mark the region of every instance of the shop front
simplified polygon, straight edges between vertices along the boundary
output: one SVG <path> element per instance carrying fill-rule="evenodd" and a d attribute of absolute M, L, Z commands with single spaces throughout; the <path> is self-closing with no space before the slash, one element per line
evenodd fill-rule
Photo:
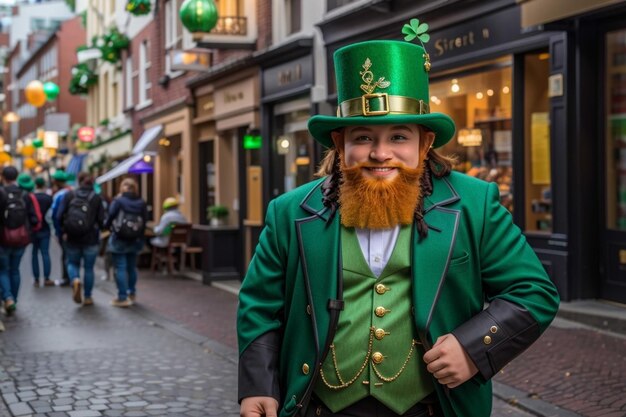
<path fill-rule="evenodd" d="M 180 209 L 184 216 L 192 223 L 197 221 L 199 215 L 197 208 L 194 204 L 194 196 L 192 191 L 197 182 L 197 165 L 194 160 L 188 157 L 196 147 L 197 140 L 191 135 L 191 110 L 183 102 L 165 112 L 160 112 L 142 120 L 146 130 L 161 126 L 161 134 L 154 137 L 149 145 L 150 149 L 154 149 L 154 174 L 145 178 L 145 187 L 153 190 L 154 219 L 158 220 L 162 213 L 162 202 L 169 197 L 177 198 L 180 202 Z"/>
<path fill-rule="evenodd" d="M 316 110 L 311 98 L 311 91 L 314 84 L 314 71 L 312 51 L 313 39 L 301 38 L 283 45 L 259 57 L 259 61 L 262 71 L 262 126 L 259 133 L 262 140 L 260 149 L 246 149 L 246 181 L 253 183 L 257 177 L 264 185 L 258 199 L 249 199 L 249 207 L 256 208 L 247 219 L 245 248 L 246 264 L 249 262 L 263 225 L 264 208 L 270 200 L 312 180 L 316 164 L 320 157 L 320 149 L 307 131 L 307 121 Z"/>
<path fill-rule="evenodd" d="M 448 113 L 455 121 L 458 130 L 452 140 L 441 149 L 443 153 L 455 155 L 458 159 L 456 170 L 498 184 L 502 203 L 511 213 L 515 222 L 524 232 L 564 299 L 574 298 L 570 274 L 571 249 L 568 245 L 570 237 L 570 206 L 567 200 L 571 183 L 568 178 L 571 168 L 565 163 L 568 147 L 565 108 L 568 91 L 565 31 L 522 31 L 520 7 L 512 2 L 496 2 L 471 5 L 456 3 L 426 12 L 415 6 L 415 13 L 408 13 L 409 5 L 404 8 L 401 15 L 393 9 L 387 12 L 389 24 L 382 25 L 362 10 L 321 24 L 327 44 L 329 64 L 336 49 L 344 45 L 368 39 L 401 39 L 402 16 L 417 16 L 430 25 L 430 42 L 425 45 L 433 63 L 430 78 L 430 111 Z M 341 27 L 355 28 L 357 21 L 363 30 L 359 33 L 346 33 Z M 335 85 L 329 84 L 330 100 L 335 99 Z M 329 65 L 329 80 L 334 80 L 333 67 Z"/>
<path fill-rule="evenodd" d="M 225 242 L 227 230 L 232 253 L 215 256 L 216 260 L 230 256 L 240 276 L 247 264 L 244 247 L 249 247 L 250 229 L 261 222 L 262 202 L 262 173 L 260 167 L 260 123 L 259 100 L 260 85 L 258 68 L 254 66 L 220 79 L 214 82 L 214 106 L 215 134 L 214 139 L 205 145 L 204 158 L 206 182 L 207 207 L 216 206 L 225 208 L 227 213 L 224 224 L 219 226 L 211 226 L 214 231 L 222 230 L 222 238 L 216 244 L 222 246 Z"/>

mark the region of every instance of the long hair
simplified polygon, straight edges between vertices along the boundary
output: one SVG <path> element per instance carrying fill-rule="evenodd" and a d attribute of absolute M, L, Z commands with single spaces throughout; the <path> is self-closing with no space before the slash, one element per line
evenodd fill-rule
<path fill-rule="evenodd" d="M 119 192 L 121 194 L 125 192 L 128 192 L 136 194 L 138 189 L 138 187 L 137 183 L 134 179 L 130 178 L 124 178 L 120 185 Z"/>

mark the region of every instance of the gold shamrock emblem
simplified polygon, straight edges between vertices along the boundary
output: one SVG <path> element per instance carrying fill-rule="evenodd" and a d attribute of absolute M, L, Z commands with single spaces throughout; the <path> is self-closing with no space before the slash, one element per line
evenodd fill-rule
<path fill-rule="evenodd" d="M 359 87 L 367 94 L 372 94 L 376 88 L 386 88 L 390 86 L 390 81 L 385 80 L 385 77 L 380 77 L 373 85 L 372 83 L 375 77 L 372 71 L 370 71 L 372 64 L 371 59 L 367 58 L 362 66 L 364 70 L 359 72 L 364 83 Z"/>

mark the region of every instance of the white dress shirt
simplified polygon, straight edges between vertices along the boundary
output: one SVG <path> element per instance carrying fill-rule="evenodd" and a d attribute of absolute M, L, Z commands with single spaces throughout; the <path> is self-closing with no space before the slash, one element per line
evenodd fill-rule
<path fill-rule="evenodd" d="M 369 267 L 376 277 L 380 276 L 389 260 L 390 259 L 400 232 L 400 225 L 393 228 L 385 229 L 362 229 L 356 228 L 357 237 L 364 257 Z"/>

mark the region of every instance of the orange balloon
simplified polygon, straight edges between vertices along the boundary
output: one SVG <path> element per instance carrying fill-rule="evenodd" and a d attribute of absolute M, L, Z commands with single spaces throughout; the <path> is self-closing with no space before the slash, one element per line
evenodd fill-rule
<path fill-rule="evenodd" d="M 47 98 L 44 90 L 43 83 L 37 80 L 33 80 L 27 84 L 24 92 L 27 102 L 35 107 L 40 107 L 44 105 Z"/>
<path fill-rule="evenodd" d="M 0 164 L 6 163 L 11 161 L 11 156 L 6 152 L 0 152 Z"/>
<path fill-rule="evenodd" d="M 27 158 L 23 160 L 23 167 L 26 169 L 32 169 L 37 166 L 37 161 L 32 158 Z"/>
<path fill-rule="evenodd" d="M 35 150 L 34 146 L 30 145 L 24 145 L 21 149 L 21 154 L 26 157 L 31 157 L 34 155 L 35 151 Z"/>

